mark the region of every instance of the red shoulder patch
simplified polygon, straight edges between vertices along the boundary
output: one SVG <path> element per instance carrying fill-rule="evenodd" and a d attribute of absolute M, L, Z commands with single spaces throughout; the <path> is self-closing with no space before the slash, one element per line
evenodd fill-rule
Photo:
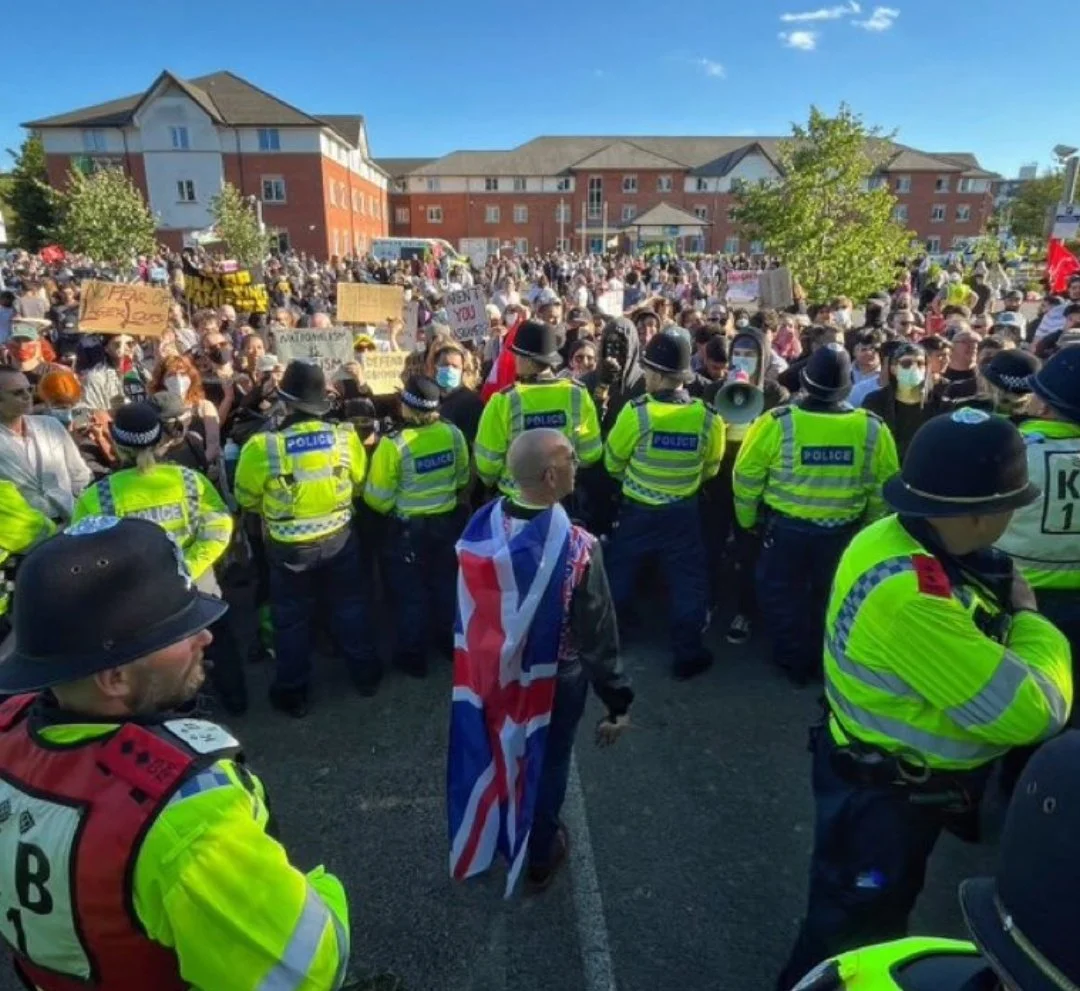
<path fill-rule="evenodd" d="M 912 561 L 918 582 L 918 590 L 922 593 L 938 597 L 947 598 L 951 597 L 952 592 L 950 580 L 941 562 L 933 556 L 927 555 L 912 555 Z"/>
<path fill-rule="evenodd" d="M 99 763 L 110 772 L 154 799 L 162 797 L 187 770 L 194 758 L 141 726 L 133 723 L 125 723 L 120 730 L 105 742 L 98 756 Z"/>

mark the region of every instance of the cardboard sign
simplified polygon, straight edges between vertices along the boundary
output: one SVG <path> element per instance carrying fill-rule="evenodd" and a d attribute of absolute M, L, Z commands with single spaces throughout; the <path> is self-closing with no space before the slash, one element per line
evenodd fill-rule
<path fill-rule="evenodd" d="M 449 325 L 455 339 L 459 341 L 482 340 L 488 335 L 490 325 L 486 310 L 486 298 L 482 289 L 477 286 L 447 293 L 444 303 Z"/>
<path fill-rule="evenodd" d="M 361 363 L 365 382 L 377 396 L 401 391 L 403 384 L 401 376 L 408 356 L 407 352 L 390 352 L 368 351 L 361 354 Z"/>
<path fill-rule="evenodd" d="M 253 283 L 251 273 L 245 269 L 231 273 L 209 274 L 185 274 L 184 294 L 189 303 L 197 309 L 216 308 L 225 305 L 232 305 L 238 312 L 265 313 L 269 308 L 269 297 L 265 286 Z"/>
<path fill-rule="evenodd" d="M 90 281 L 83 284 L 80 303 L 79 328 L 80 333 L 105 334 L 129 334 L 135 336 L 161 336 L 167 328 L 172 297 L 167 289 L 139 284 L 128 284 Z"/>
<path fill-rule="evenodd" d="M 293 359 L 321 365 L 329 382 L 343 365 L 356 360 L 353 345 L 353 332 L 348 328 L 336 327 L 332 328 L 315 328 L 288 330 L 282 329 L 275 330 L 275 344 L 277 357 L 284 365 Z"/>
<path fill-rule="evenodd" d="M 728 303 L 752 303 L 757 301 L 760 293 L 759 279 L 760 273 L 756 271 L 728 271 L 726 280 L 727 282 L 726 299 Z"/>
<path fill-rule="evenodd" d="M 401 286 L 389 286 L 360 283 L 339 283 L 337 289 L 337 319 L 340 324 L 382 324 L 390 318 L 398 318 L 402 313 L 404 301 L 404 292 Z"/>
<path fill-rule="evenodd" d="M 616 318 L 622 317 L 624 312 L 624 290 L 609 290 L 597 296 L 596 300 L 596 304 L 598 308 L 604 315 Z"/>
<path fill-rule="evenodd" d="M 762 308 L 781 309 L 792 306 L 794 302 L 792 277 L 789 270 L 785 268 L 779 268 L 762 271 L 759 275 L 759 288 Z"/>
<path fill-rule="evenodd" d="M 400 336 L 400 343 L 403 350 L 412 351 L 417 349 L 419 334 L 418 328 L 419 312 L 419 304 L 417 300 L 411 300 L 405 304 L 403 315 L 404 328 Z"/>

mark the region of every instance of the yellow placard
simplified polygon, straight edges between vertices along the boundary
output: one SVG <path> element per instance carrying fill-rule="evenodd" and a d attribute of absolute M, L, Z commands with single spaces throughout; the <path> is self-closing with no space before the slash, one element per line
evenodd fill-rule
<path fill-rule="evenodd" d="M 361 354 L 361 364 L 363 371 L 364 381 L 377 396 L 399 391 L 403 388 L 402 373 L 408 356 L 407 352 L 388 352 L 368 351 Z"/>
<path fill-rule="evenodd" d="M 172 296 L 166 288 L 144 285 L 89 281 L 82 284 L 78 330 L 82 333 L 101 334 L 129 334 L 135 336 L 161 336 L 167 328 Z"/>
<path fill-rule="evenodd" d="M 403 313 L 404 301 L 404 291 L 402 287 L 359 283 L 339 283 L 337 289 L 337 323 L 381 324 L 390 319 L 400 319 Z"/>
<path fill-rule="evenodd" d="M 253 284 L 250 272 L 245 269 L 233 273 L 209 274 L 185 274 L 184 294 L 191 305 L 198 309 L 219 307 L 223 305 L 232 305 L 238 312 L 265 313 L 269 310 L 269 298 L 265 285 Z"/>

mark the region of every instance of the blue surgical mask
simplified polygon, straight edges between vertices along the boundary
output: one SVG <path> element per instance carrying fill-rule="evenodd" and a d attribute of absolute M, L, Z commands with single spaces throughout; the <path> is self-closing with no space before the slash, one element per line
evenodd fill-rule
<path fill-rule="evenodd" d="M 70 425 L 73 420 L 73 410 L 70 408 L 50 408 L 48 413 L 63 424 Z"/>
<path fill-rule="evenodd" d="M 436 382 L 440 388 L 447 390 L 453 390 L 460 386 L 462 379 L 462 369 L 452 366 L 447 365 L 445 366 L 438 366 L 436 370 Z"/>

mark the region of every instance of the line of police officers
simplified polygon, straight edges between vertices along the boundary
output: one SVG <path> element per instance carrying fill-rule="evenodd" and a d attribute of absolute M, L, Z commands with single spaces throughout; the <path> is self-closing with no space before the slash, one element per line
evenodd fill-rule
<path fill-rule="evenodd" d="M 1073 702 L 1069 641 L 1038 612 L 1035 594 L 1005 552 L 992 550 L 999 538 L 1068 622 L 1080 577 L 1072 496 L 1080 468 L 1080 367 L 1066 348 L 1032 383 L 1045 409 L 1022 437 L 1008 421 L 968 409 L 922 427 L 900 475 L 890 431 L 872 414 L 845 406 L 851 365 L 843 349 L 824 347 L 814 353 L 802 371 L 803 395 L 753 422 L 735 460 L 733 487 L 738 524 L 763 530 L 759 588 L 763 610 L 779 632 L 776 657 L 799 681 L 811 675 L 823 641 L 828 720 L 814 732 L 815 842 L 807 917 L 778 986 L 787 987 L 826 956 L 904 932 L 934 840 L 944 827 L 968 832 L 990 765 L 1011 747 L 1038 742 L 1063 728 Z M 163 717 L 200 679 L 206 626 L 220 622 L 225 606 L 190 581 L 225 551 L 232 524 L 211 487 L 186 470 L 165 472 L 137 452 L 153 448 L 160 424 L 133 406 L 117 418 L 113 436 L 136 463 L 86 495 L 85 519 L 26 558 L 15 599 L 14 655 L 0 666 L 0 691 L 52 692 L 17 698 L 0 711 L 0 760 L 8 810 L 27 823 L 66 822 L 57 810 L 112 782 L 88 814 L 95 829 L 105 811 L 125 822 L 117 843 L 76 844 L 76 829 L 41 828 L 32 856 L 0 820 L 0 863 L 24 864 L 23 892 L 39 893 L 0 923 L 22 969 L 45 991 L 70 987 L 56 974 L 93 978 L 136 949 L 158 973 L 206 987 L 300 986 L 317 967 L 334 979 L 308 986 L 339 987 L 347 954 L 347 911 L 340 885 L 316 871 L 304 883 L 272 845 L 262 788 L 237 759 L 234 739 L 214 724 Z M 310 625 L 322 591 L 338 645 L 360 693 L 372 693 L 382 673 L 368 629 L 352 514 L 358 498 L 394 519 L 390 554 L 402 553 L 391 591 L 399 599 L 395 660 L 416 675 L 452 610 L 453 548 L 469 478 L 464 438 L 437 416 L 438 388 L 423 379 L 410 380 L 402 397 L 406 425 L 381 440 L 370 462 L 352 427 L 326 423 L 326 385 L 318 367 L 293 363 L 280 384 L 289 415 L 279 428 L 247 441 L 236 472 L 236 501 L 262 518 L 267 539 L 277 654 L 273 704 L 298 716 L 308 707 Z M 479 478 L 507 492 L 506 451 L 519 432 L 541 425 L 564 431 L 584 465 L 603 465 L 621 483 L 623 500 L 609 555 L 615 597 L 625 616 L 638 566 L 658 558 L 669 584 L 675 676 L 692 677 L 712 662 L 702 643 L 709 594 L 697 493 L 719 470 L 725 446 L 723 418 L 681 388 L 690 376 L 690 341 L 682 332 L 662 331 L 645 348 L 646 393 L 624 406 L 604 444 L 593 399 L 580 385 L 552 374 L 558 359 L 553 328 L 526 322 L 514 342 L 520 380 L 484 407 L 474 454 Z M 202 978 L 203 957 L 235 950 L 183 944 L 159 872 L 184 873 L 188 824 L 210 807 L 204 797 L 254 814 L 253 856 L 264 848 L 290 898 L 267 897 L 280 932 L 224 977 Z M 76 846 L 66 919 L 29 931 L 22 913 L 42 903 L 48 864 L 68 863 Z M 208 857 L 223 857 L 219 877 L 190 868 L 208 894 L 184 897 L 192 926 L 233 872 L 224 868 L 234 840 L 210 831 Z M 136 596 L 115 597 L 117 584 L 140 586 Z M 885 501 L 898 513 L 856 530 L 883 513 Z"/>

